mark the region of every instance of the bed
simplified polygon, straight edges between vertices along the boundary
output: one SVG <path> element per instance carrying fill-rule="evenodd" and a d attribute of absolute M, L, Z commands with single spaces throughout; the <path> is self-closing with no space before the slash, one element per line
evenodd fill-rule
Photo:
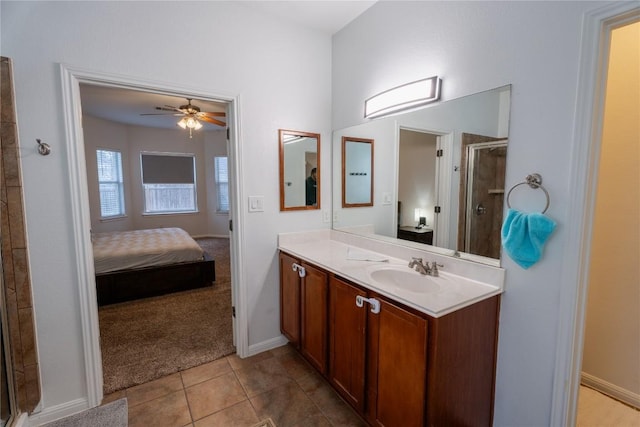
<path fill-rule="evenodd" d="M 103 233 L 93 233 L 91 237 L 93 248 L 98 305 L 105 305 L 208 286 L 215 280 L 215 261 L 181 228 L 159 228 L 153 229 Z"/>

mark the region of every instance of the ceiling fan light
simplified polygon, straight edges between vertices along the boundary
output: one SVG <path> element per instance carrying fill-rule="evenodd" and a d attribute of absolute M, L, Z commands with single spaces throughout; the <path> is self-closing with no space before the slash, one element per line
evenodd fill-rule
<path fill-rule="evenodd" d="M 188 118 L 184 117 L 182 119 L 177 122 L 177 124 L 180 128 L 185 129 L 187 128 L 187 119 Z"/>
<path fill-rule="evenodd" d="M 197 130 L 201 129 L 203 126 L 197 119 L 193 119 L 195 120 L 195 124 L 194 129 Z"/>

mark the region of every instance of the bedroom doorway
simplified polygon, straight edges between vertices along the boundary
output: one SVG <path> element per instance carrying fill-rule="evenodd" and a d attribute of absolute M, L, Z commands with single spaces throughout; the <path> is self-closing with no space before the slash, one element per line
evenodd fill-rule
<path fill-rule="evenodd" d="M 241 355 L 247 346 L 246 331 L 238 333 L 246 322 L 243 317 L 243 306 L 238 289 L 240 281 L 236 279 L 241 273 L 239 266 L 241 249 L 237 231 L 233 232 L 228 229 L 229 222 L 242 223 L 242 213 L 231 207 L 239 205 L 239 181 L 238 174 L 239 154 L 237 138 L 237 99 L 208 93 L 195 93 L 190 89 L 153 85 L 143 81 L 73 69 L 62 65 L 63 95 L 70 149 L 68 153 L 71 183 L 73 188 L 72 211 L 78 262 L 78 274 L 89 400 L 91 406 L 99 405 L 103 396 L 103 372 L 100 336 L 100 319 L 96 297 L 93 252 L 91 236 L 95 223 L 98 229 L 155 228 L 174 226 L 187 229 L 197 237 L 209 238 L 226 234 L 225 247 L 229 262 L 229 280 L 225 308 L 228 312 L 229 331 L 235 344 L 233 351 Z M 86 146 L 83 124 L 89 103 L 83 90 L 106 89 L 114 91 L 132 91 L 144 98 L 157 97 L 144 111 L 131 114 L 132 120 L 154 119 L 168 107 L 180 108 L 188 103 L 209 109 L 218 106 L 225 113 L 226 125 L 205 137 L 196 130 L 152 130 L 148 140 L 164 141 L 166 134 L 179 135 L 179 146 L 175 151 L 184 154 L 193 154 L 194 143 L 203 143 L 202 155 L 214 162 L 209 149 L 205 151 L 204 146 L 218 142 L 225 146 L 228 163 L 228 201 L 230 209 L 224 220 L 224 231 L 207 228 L 212 224 L 207 201 L 212 174 L 195 172 L 195 181 L 200 188 L 195 190 L 194 199 L 198 201 L 197 212 L 180 215 L 176 223 L 170 222 L 170 215 L 139 215 L 144 211 L 137 204 L 143 190 L 134 186 L 128 195 L 124 190 L 124 203 L 135 209 L 115 220 L 92 221 L 91 199 L 99 196 L 88 191 L 91 179 L 98 180 L 89 173 L 87 160 L 95 158 L 97 151 Z M 107 122 L 115 121 L 117 117 L 99 117 L 90 119 L 95 129 L 111 126 L 98 146 L 110 148 L 109 143 L 119 137 L 126 139 L 140 135 L 143 125 L 132 123 L 115 125 Z M 127 163 L 129 176 L 139 173 L 140 159 L 131 155 Z M 167 153 L 166 147 L 162 146 L 156 150 L 144 150 Z M 114 96 L 113 103 L 123 102 L 122 96 Z M 121 116 L 126 107 L 113 109 Z M 237 318 L 231 319 L 233 305 Z M 164 310 L 165 316 L 173 311 Z"/>

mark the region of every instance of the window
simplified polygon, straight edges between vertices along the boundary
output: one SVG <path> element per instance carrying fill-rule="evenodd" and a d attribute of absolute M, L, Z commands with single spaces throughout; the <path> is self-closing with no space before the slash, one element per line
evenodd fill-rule
<path fill-rule="evenodd" d="M 229 192 L 228 169 L 228 159 L 226 156 L 214 157 L 215 181 L 217 197 L 217 212 L 222 213 L 229 213 Z"/>
<path fill-rule="evenodd" d="M 141 163 L 144 200 L 144 214 L 151 214 L 196 212 L 195 158 L 194 154 L 162 153 L 141 153 Z"/>
<path fill-rule="evenodd" d="M 110 218 L 124 216 L 125 212 L 124 199 L 124 189 L 122 165 L 121 153 L 118 151 L 97 149 L 97 164 L 101 214 L 101 218 Z"/>

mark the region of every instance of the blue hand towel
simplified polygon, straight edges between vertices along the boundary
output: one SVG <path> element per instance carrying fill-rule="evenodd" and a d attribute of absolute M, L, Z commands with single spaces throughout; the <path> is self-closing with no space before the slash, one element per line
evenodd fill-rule
<path fill-rule="evenodd" d="M 509 209 L 501 230 L 502 244 L 509 256 L 519 265 L 525 269 L 527 269 L 538 261 L 541 257 L 544 245 L 547 240 L 556 227 L 556 223 L 546 216 L 540 213 L 523 213 L 513 209 Z"/>

